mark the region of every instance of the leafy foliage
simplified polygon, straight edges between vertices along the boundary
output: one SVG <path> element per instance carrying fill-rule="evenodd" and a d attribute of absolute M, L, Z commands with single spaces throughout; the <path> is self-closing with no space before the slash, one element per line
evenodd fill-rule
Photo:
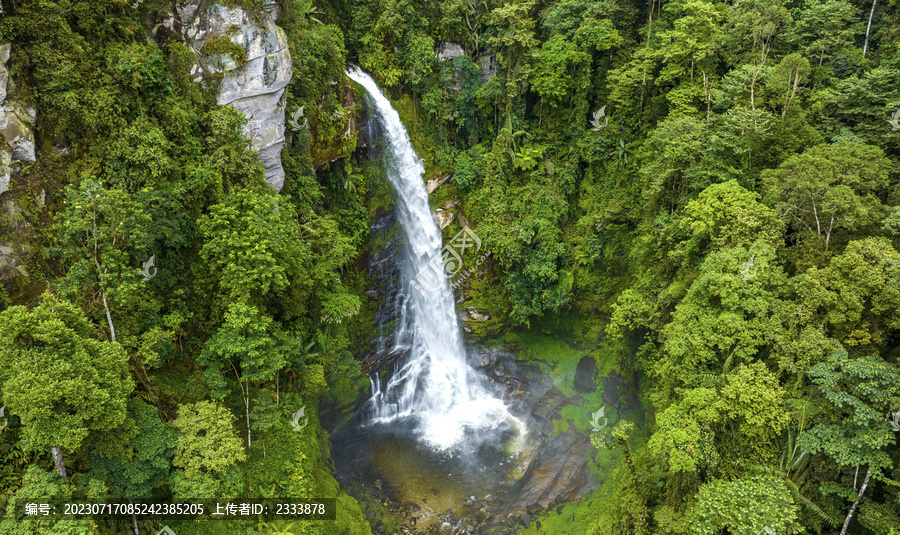
<path fill-rule="evenodd" d="M 91 444 L 111 456 L 125 456 L 118 438 L 134 433 L 132 422 L 126 418 L 126 398 L 135 386 L 128 372 L 125 352 L 118 343 L 97 341 L 91 337 L 93 329 L 77 306 L 48 294 L 42 303 L 32 311 L 20 306 L 13 306 L 0 313 L 0 360 L 3 400 L 10 413 L 18 415 L 23 425 L 22 443 L 23 449 L 46 452 L 55 446 L 69 452 L 77 451 L 84 445 Z"/>
<path fill-rule="evenodd" d="M 216 83 L 194 83 L 192 72 L 197 53 L 242 64 L 247 52 L 228 38 L 210 40 L 199 52 L 180 40 L 183 28 L 147 23 L 170 20 L 172 7 L 163 1 L 4 1 L 0 30 L 13 51 L 7 65 L 17 98 L 36 108 L 37 161 L 16 168 L 8 197 L 22 210 L 0 220 L 0 239 L 30 252 L 24 265 L 6 266 L 0 274 L 0 389 L 14 428 L 0 440 L 0 499 L 78 493 L 163 501 L 178 497 L 336 494 L 324 437 L 285 430 L 287 401 L 312 408 L 323 398 L 356 400 L 360 353 L 369 340 L 374 305 L 366 296 L 370 217 L 382 208 L 374 176 L 356 150 L 362 100 L 342 74 L 348 58 L 372 72 L 396 103 L 433 178 L 454 177 L 434 195 L 459 200 L 456 209 L 493 254 L 463 292 L 490 315 L 493 330 L 542 328 L 554 319 L 571 339 L 609 348 L 621 372 L 646 378 L 642 397 L 652 408 L 643 436 L 618 427 L 612 445 L 624 457 L 605 484 L 593 531 L 600 533 L 759 533 L 766 525 L 777 533 L 826 532 L 845 514 L 877 533 L 889 533 L 896 518 L 898 449 L 885 413 L 898 410 L 899 136 L 889 122 L 900 106 L 899 3 L 678 0 L 662 4 L 589 0 L 360 0 L 355 2 L 286 0 L 278 17 L 294 59 L 285 109 L 306 109 L 307 128 L 286 132 L 284 189 L 279 197 L 263 182 L 263 167 L 241 132 L 243 118 L 229 106 L 216 106 Z M 2 532 L 100 532 L 107 525 L 18 523 L 3 519 Z M 77 478 L 68 486 L 49 473 L 48 449 L 60 445 Z M 7 282 L 21 268 L 50 291 L 41 298 Z M 333 530 L 355 533 L 369 529 L 361 515 L 346 513 Z M 463 55 L 441 62 L 435 48 L 458 43 Z M 160 267 L 157 277 L 142 281 L 141 267 L 152 254 Z M 316 528 L 254 525 L 248 529 L 315 532 Z M 263 2 L 236 2 L 259 19 Z M 874 482 L 864 494 L 854 479 L 870 472 Z"/>
<path fill-rule="evenodd" d="M 780 480 L 754 476 L 748 478 L 731 481 L 719 480 L 713 481 L 701 487 L 695 514 L 698 525 L 698 533 L 711 534 L 726 528 L 731 534 L 752 535 L 763 531 L 766 526 L 777 532 L 784 532 L 797 517 L 797 507 L 784 484 Z"/>
<path fill-rule="evenodd" d="M 886 407 L 892 406 L 900 392 L 900 372 L 879 357 L 849 358 L 846 352 L 838 351 L 831 354 L 827 361 L 813 367 L 808 371 L 824 397 L 831 406 L 829 419 L 815 426 L 800 437 L 800 446 L 811 453 L 822 452 L 840 466 L 858 466 L 865 465 L 872 469 L 876 478 L 893 467 L 891 456 L 881 449 L 897 442 L 884 415 Z"/>

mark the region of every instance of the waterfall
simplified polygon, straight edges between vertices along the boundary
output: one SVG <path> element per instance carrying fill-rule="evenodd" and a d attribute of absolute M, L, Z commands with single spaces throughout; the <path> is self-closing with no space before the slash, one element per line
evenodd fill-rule
<path fill-rule="evenodd" d="M 423 180 L 424 168 L 413 148 L 397 113 L 372 78 L 357 68 L 351 68 L 346 74 L 366 90 L 383 125 L 386 143 L 384 157 L 386 175 L 395 191 L 396 214 L 405 238 L 400 265 L 402 275 L 400 316 L 394 344 L 407 350 L 406 360 L 398 363 L 395 372 L 384 385 L 376 374 L 372 379 L 371 422 L 381 424 L 410 423 L 423 441 L 436 449 L 447 450 L 457 447 L 474 432 L 482 440 L 488 430 L 515 429 L 520 436 L 525 432 L 522 423 L 510 415 L 504 403 L 490 392 L 483 378 L 468 364 L 455 311 L 453 293 L 442 263 L 442 235 L 431 213 Z"/>

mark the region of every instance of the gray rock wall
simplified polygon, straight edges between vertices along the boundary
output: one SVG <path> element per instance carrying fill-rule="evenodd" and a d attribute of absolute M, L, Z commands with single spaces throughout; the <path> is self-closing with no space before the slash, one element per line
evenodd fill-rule
<path fill-rule="evenodd" d="M 199 0 L 193 0 L 180 5 L 177 9 L 185 41 L 197 54 L 197 63 L 191 71 L 197 82 L 212 74 L 222 74 L 221 90 L 217 102 L 221 105 L 230 105 L 245 115 L 247 120 L 242 133 L 251 140 L 251 148 L 259 152 L 259 158 L 265 167 L 266 181 L 278 191 L 283 188 L 284 176 L 280 153 L 284 145 L 285 112 L 284 93 L 292 74 L 292 61 L 285 33 L 274 22 L 278 14 L 277 3 L 269 0 L 260 20 L 238 6 L 228 7 L 214 3 L 207 5 Z M 206 56 L 201 51 L 207 41 L 224 36 L 246 52 L 247 62 L 239 66 L 227 55 Z"/>
<path fill-rule="evenodd" d="M 0 44 L 0 133 L 4 142 L 0 144 L 0 194 L 7 191 L 11 177 L 11 166 L 13 161 L 34 161 L 36 157 L 34 137 L 31 128 L 36 119 L 35 110 L 20 104 L 11 98 L 6 98 L 14 91 L 6 64 L 10 56 L 11 44 Z"/>
<path fill-rule="evenodd" d="M 489 50 L 486 50 L 481 53 L 476 61 L 476 64 L 480 70 L 481 83 L 483 86 L 496 76 L 498 68 L 497 59 L 495 54 Z"/>
<path fill-rule="evenodd" d="M 451 60 L 457 57 L 465 55 L 465 51 L 459 43 L 441 41 L 436 45 L 435 54 L 438 59 L 442 61 L 447 60 Z"/>

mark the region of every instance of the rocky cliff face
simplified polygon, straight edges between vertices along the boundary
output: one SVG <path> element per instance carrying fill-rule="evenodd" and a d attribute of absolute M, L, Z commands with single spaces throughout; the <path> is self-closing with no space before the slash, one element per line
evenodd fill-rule
<path fill-rule="evenodd" d="M 15 89 L 6 66 L 11 50 L 11 44 L 0 44 L 0 213 L 14 216 L 22 211 L 7 192 L 13 172 L 14 162 L 36 160 L 35 143 L 32 127 L 36 119 L 35 110 L 16 101 L 13 97 Z M 25 245 L 14 241 L 0 241 L 0 282 L 9 296 L 15 300 L 24 298 L 30 289 L 29 275 L 22 261 L 27 253 Z M 16 227 L 16 232 L 23 223 L 19 222 Z"/>
<path fill-rule="evenodd" d="M 7 191 L 10 181 L 12 163 L 16 161 L 35 161 L 35 145 L 34 138 L 31 128 L 36 119 L 35 110 L 18 103 L 13 99 L 9 97 L 14 88 L 5 64 L 10 58 L 11 44 L 0 44 L 0 133 L 3 141 L 0 145 L 0 194 Z"/>
<path fill-rule="evenodd" d="M 182 40 L 197 53 L 197 61 L 191 72 L 196 82 L 217 74 L 222 75 L 221 88 L 218 100 L 219 105 L 231 105 L 248 118 L 242 133 L 251 140 L 251 147 L 259 152 L 259 158 L 265 167 L 266 181 L 278 191 L 283 187 L 284 175 L 280 154 L 285 142 L 284 134 L 285 124 L 284 94 L 292 73 L 292 61 L 285 33 L 274 23 L 279 13 L 275 0 L 268 0 L 262 13 L 250 13 L 238 6 L 230 7 L 198 0 L 191 0 L 177 6 L 171 20 L 164 23 L 167 29 L 180 32 Z M 224 39 L 243 51 L 244 58 L 236 59 L 234 54 L 222 53 L 220 47 L 204 46 Z"/>

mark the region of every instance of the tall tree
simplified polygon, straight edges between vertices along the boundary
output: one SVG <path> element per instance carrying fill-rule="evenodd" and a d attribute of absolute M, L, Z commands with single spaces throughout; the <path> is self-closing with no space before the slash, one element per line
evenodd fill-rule
<path fill-rule="evenodd" d="M 93 517 L 81 518 L 61 514 L 35 515 L 25 515 L 24 511 L 27 503 L 43 503 L 55 505 L 60 513 L 64 504 L 90 500 L 102 501 L 107 497 L 89 492 L 84 492 L 62 480 L 51 472 L 45 472 L 39 466 L 31 465 L 26 471 L 20 486 L 5 506 L 6 512 L 0 519 L 0 531 L 6 535 L 56 534 L 61 535 L 99 535 L 103 533 Z"/>
<path fill-rule="evenodd" d="M 255 193 L 250 191 L 238 191 L 220 204 L 211 207 L 208 214 L 200 218 L 198 225 L 204 239 L 200 253 L 206 272 L 206 279 L 225 301 L 239 301 L 262 306 L 272 297 L 284 291 L 292 284 L 309 285 L 314 281 L 304 280 L 302 268 L 309 264 L 309 245 L 302 243 L 296 212 L 292 205 L 273 195 Z"/>
<path fill-rule="evenodd" d="M 783 218 L 798 230 L 805 230 L 822 238 L 825 251 L 829 249 L 833 235 L 840 229 L 853 231 L 879 220 L 883 215 L 883 205 L 876 195 L 883 192 L 888 183 L 888 174 L 891 164 L 879 147 L 845 142 L 833 144 L 822 144 L 787 159 L 776 169 L 763 171 L 762 175 L 767 200 L 773 204 Z"/>
<path fill-rule="evenodd" d="M 177 470 L 173 482 L 173 490 L 176 498 L 187 500 L 213 499 L 230 490 L 226 475 L 235 464 L 246 460 L 246 455 L 233 427 L 234 417 L 228 409 L 214 402 L 204 401 L 180 406 L 177 418 L 171 424 L 179 432 L 175 449 L 173 463 Z"/>
<path fill-rule="evenodd" d="M 802 15 L 798 23 L 799 32 L 806 42 L 805 54 L 816 60 L 819 67 L 823 65 L 826 58 L 831 58 L 838 53 L 846 49 L 853 47 L 855 38 L 860 32 L 858 10 L 854 5 L 844 0 L 829 0 L 814 3 L 802 11 Z"/>
<path fill-rule="evenodd" d="M 117 343 L 99 341 L 93 338 L 94 330 L 79 308 L 51 294 L 45 294 L 43 302 L 33 310 L 20 306 L 13 306 L 0 313 L 0 378 L 5 406 L 21 418 L 23 426 L 23 448 L 34 451 L 52 450 L 57 473 L 65 478 L 66 473 L 62 452 L 77 452 L 88 441 L 109 456 L 128 456 L 119 440 L 133 432 L 133 423 L 126 415 L 126 399 L 135 387 L 128 372 L 126 351 Z"/>
<path fill-rule="evenodd" d="M 827 402 L 827 410 L 822 421 L 799 437 L 800 447 L 812 454 L 822 453 L 841 468 L 867 467 L 862 485 L 846 517 L 841 534 L 845 533 L 871 478 L 888 481 L 895 485 L 888 477 L 894 466 L 894 459 L 884 449 L 896 443 L 896 438 L 884 415 L 893 408 L 900 393 L 900 371 L 876 355 L 851 359 L 845 351 L 839 350 L 829 355 L 828 360 L 813 367 L 808 373 Z"/>
<path fill-rule="evenodd" d="M 507 68 L 505 73 L 507 104 L 524 94 L 527 80 L 532 68 L 531 56 L 540 44 L 535 33 L 536 25 L 531 13 L 537 6 L 536 0 L 510 0 L 503 5 L 492 10 L 487 23 L 496 28 L 490 42 L 491 46 L 498 51 L 498 61 Z M 508 115 L 512 111 L 507 109 Z"/>
<path fill-rule="evenodd" d="M 729 480 L 716 480 L 703 485 L 697 497 L 697 505 L 694 513 L 696 532 L 705 535 L 720 533 L 724 530 L 735 535 L 757 535 L 765 532 L 766 528 L 776 533 L 783 533 L 792 528 L 798 514 L 798 508 L 785 484 L 777 478 L 757 476 Z"/>
<path fill-rule="evenodd" d="M 111 500 L 149 500 L 156 489 L 169 482 L 176 437 L 174 430 L 159 418 L 156 407 L 148 404 L 138 398 L 132 398 L 128 401 L 129 417 L 135 421 L 137 433 L 131 438 L 131 446 L 134 452 L 134 457 L 126 461 L 105 456 L 96 452 L 90 452 L 91 469 L 87 479 L 96 479 L 109 485 Z"/>
<path fill-rule="evenodd" d="M 111 301 L 125 308 L 138 294 L 142 285 L 137 254 L 149 251 L 147 228 L 151 218 L 125 190 L 104 187 L 96 178 L 87 178 L 77 186 L 67 186 L 65 210 L 59 215 L 53 230 L 58 246 L 50 250 L 63 258 L 66 275 L 58 282 L 61 293 L 72 298 L 86 298 L 87 303 L 93 303 L 98 295 L 108 325 L 110 340 L 117 341 Z"/>
<path fill-rule="evenodd" d="M 251 445 L 250 404 L 251 394 L 250 389 L 252 384 L 274 379 L 276 373 L 290 363 L 297 364 L 292 357 L 300 354 L 302 348 L 300 338 L 286 333 L 269 317 L 261 313 L 256 307 L 240 302 L 230 303 L 223 325 L 207 343 L 198 361 L 205 367 L 204 378 L 212 388 L 214 398 L 222 399 L 226 394 L 224 375 L 233 372 L 241 390 L 245 408 L 248 447 Z"/>
<path fill-rule="evenodd" d="M 726 13 L 719 5 L 701 0 L 677 0 L 664 5 L 663 10 L 675 15 L 672 29 L 661 32 L 659 39 L 664 45 L 657 50 L 656 55 L 663 65 L 659 78 L 660 83 L 686 79 L 693 80 L 696 72 L 704 70 L 712 71 L 712 65 L 719 50 L 724 33 L 722 25 Z"/>

